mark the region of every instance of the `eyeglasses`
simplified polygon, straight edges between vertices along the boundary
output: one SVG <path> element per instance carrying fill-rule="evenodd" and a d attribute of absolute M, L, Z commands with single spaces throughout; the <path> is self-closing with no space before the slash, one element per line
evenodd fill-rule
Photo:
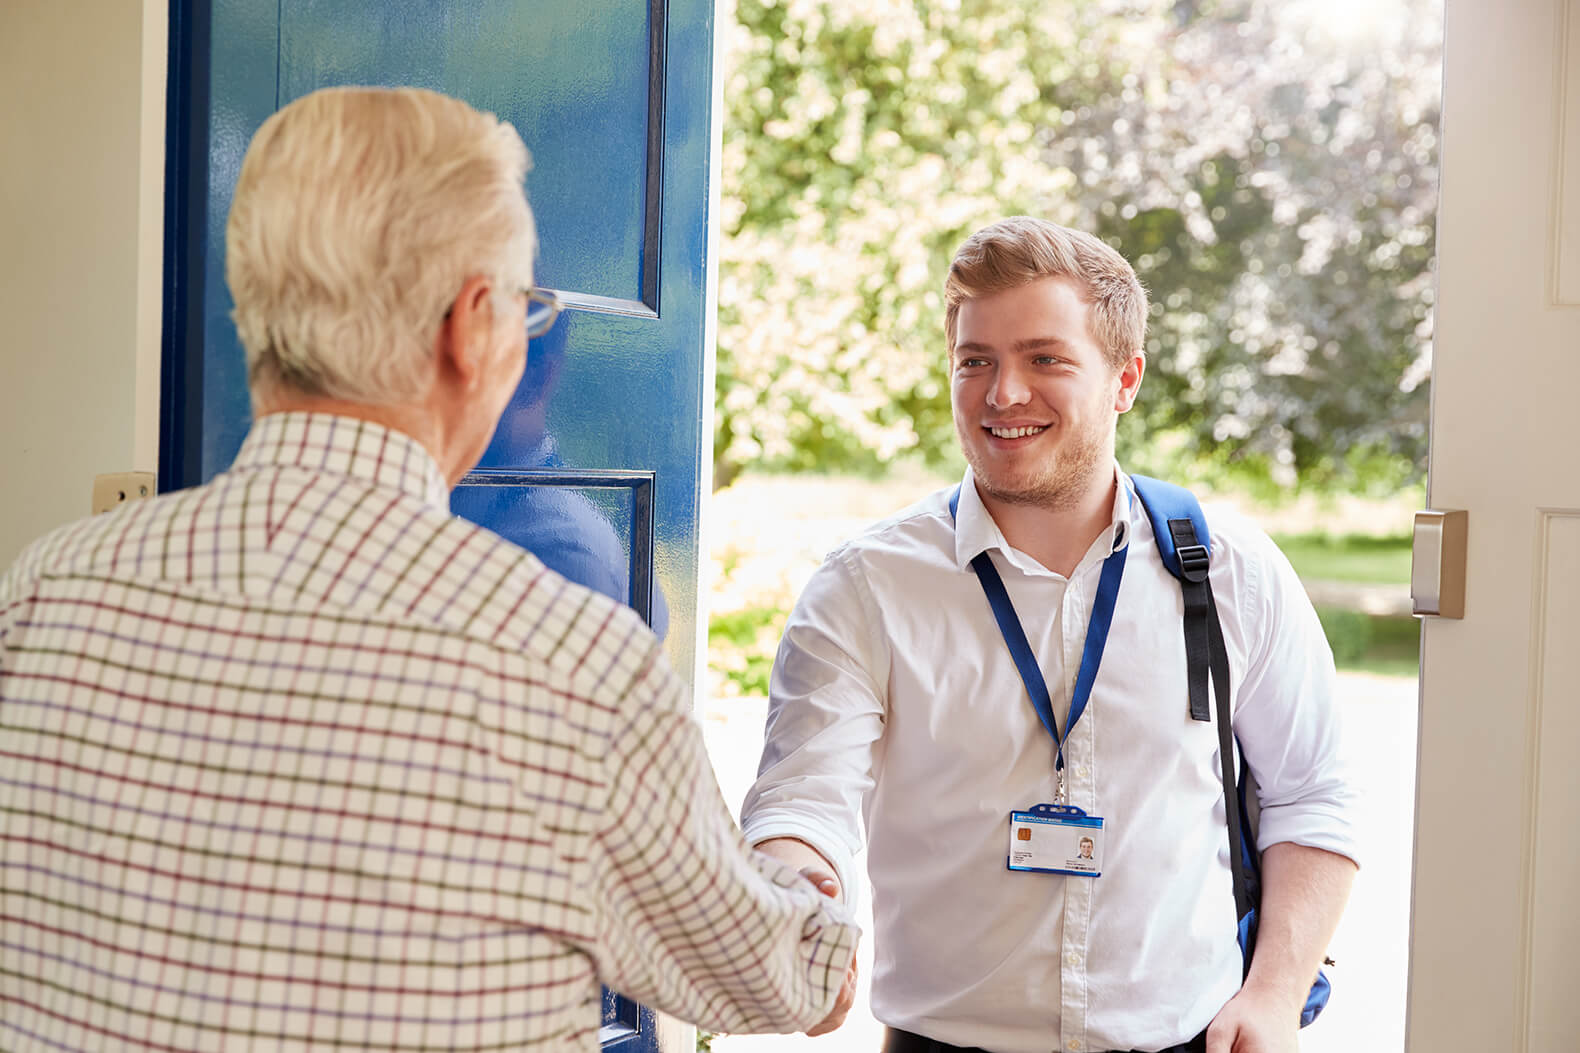
<path fill-rule="evenodd" d="M 516 290 L 525 295 L 528 301 L 525 322 L 526 335 L 530 339 L 538 338 L 548 332 L 552 327 L 563 306 L 553 291 L 529 287 L 523 287 Z M 453 310 L 453 304 L 446 308 L 443 317 L 449 319 Z"/>
<path fill-rule="evenodd" d="M 543 335 L 551 329 L 561 310 L 561 304 L 554 292 L 536 288 L 523 289 L 528 301 L 525 322 L 526 334 L 529 339 L 534 339 Z"/>

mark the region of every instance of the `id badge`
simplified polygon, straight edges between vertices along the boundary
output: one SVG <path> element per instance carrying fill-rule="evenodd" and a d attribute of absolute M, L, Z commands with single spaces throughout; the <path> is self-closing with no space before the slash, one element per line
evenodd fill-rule
<path fill-rule="evenodd" d="M 1026 811 L 1010 812 L 1007 869 L 1014 871 L 1052 873 L 1089 877 L 1100 876 L 1102 868 L 1103 818 L 1088 815 L 1079 807 L 1039 803 Z"/>

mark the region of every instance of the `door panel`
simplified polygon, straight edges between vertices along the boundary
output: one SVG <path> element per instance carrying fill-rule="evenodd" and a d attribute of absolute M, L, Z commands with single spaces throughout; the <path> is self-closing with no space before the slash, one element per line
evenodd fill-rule
<path fill-rule="evenodd" d="M 1580 471 L 1574 466 L 1580 431 L 1573 404 L 1580 387 L 1580 287 L 1564 275 L 1580 258 L 1580 200 L 1580 0 L 1447 0 L 1439 258 L 1429 501 L 1436 508 L 1468 510 L 1469 542 L 1465 619 L 1430 620 L 1424 630 L 1407 1048 L 1415 1052 L 1571 1051 L 1580 1032 L 1580 1001 L 1573 997 L 1580 918 L 1573 891 L 1580 886 L 1580 695 L 1576 643 L 1580 637 Z"/>
<path fill-rule="evenodd" d="M 656 1032 L 657 1023 L 651 1010 L 618 995 L 606 988 L 603 993 L 601 1025 L 599 1033 L 601 1049 L 623 1053 L 634 1053 L 652 1046 L 643 1044 L 647 1038 Z"/>
<path fill-rule="evenodd" d="M 657 308 L 652 289 L 644 296 L 643 277 L 649 243 L 648 186 L 663 155 L 661 110 L 650 138 L 651 102 L 663 99 L 662 66 L 651 68 L 650 54 L 663 55 L 663 20 L 652 20 L 646 0 L 600 0 L 593 18 L 585 4 L 484 0 L 439 6 L 427 1 L 347 4 L 344 0 L 285 0 L 280 9 L 280 95 L 282 104 L 329 84 L 391 84 L 394 70 L 402 83 L 455 95 L 513 122 L 533 153 L 534 171 L 528 183 L 543 242 L 540 282 L 555 289 Z"/>
<path fill-rule="evenodd" d="M 661 637 L 667 628 L 668 612 L 661 593 L 653 588 L 653 475 L 646 472 L 567 470 L 545 467 L 526 471 L 490 469 L 475 471 L 452 493 L 451 508 L 455 514 L 487 526 L 532 552 L 562 575 L 632 606 Z"/>
<path fill-rule="evenodd" d="M 665 639 L 669 658 L 683 677 L 694 674 L 699 564 L 698 510 L 710 473 L 709 187 L 713 21 L 711 0 L 460 0 L 440 5 L 421 0 L 173 0 L 172 13 L 167 225 L 164 423 L 160 483 L 167 490 L 204 481 L 229 465 L 251 422 L 243 357 L 228 315 L 232 305 L 224 281 L 224 227 L 242 157 L 253 132 L 281 105 L 320 87 L 344 84 L 415 85 L 453 94 L 516 125 L 535 158 L 526 186 L 540 232 L 538 283 L 556 291 L 568 307 L 551 333 L 530 343 L 526 374 L 478 468 L 454 493 L 452 510 L 532 548 L 568 577 L 629 602 Z M 656 1050 L 661 1022 L 645 1009 L 606 997 L 603 1036 L 622 1051 Z"/>
<path fill-rule="evenodd" d="M 1530 930 L 1527 1050 L 1573 1049 L 1580 1024 L 1580 1011 L 1574 1006 L 1575 948 L 1580 945 L 1580 910 L 1574 909 L 1575 894 L 1580 885 L 1580 764 L 1576 763 L 1580 733 L 1580 708 L 1574 704 L 1580 677 L 1580 650 L 1573 645 L 1580 636 L 1580 509 L 1544 513 L 1540 527 L 1541 565 L 1537 575 L 1538 681 L 1533 737 L 1537 750 L 1532 777 L 1534 806 L 1529 904 Z"/>

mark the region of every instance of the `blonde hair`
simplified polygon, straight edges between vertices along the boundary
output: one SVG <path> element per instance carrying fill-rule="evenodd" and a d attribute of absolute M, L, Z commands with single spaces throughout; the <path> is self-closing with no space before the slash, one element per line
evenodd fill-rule
<path fill-rule="evenodd" d="M 522 189 L 531 158 L 514 127 L 453 98 L 420 89 L 332 88 L 311 93 L 274 113 L 255 134 L 242 165 L 226 229 L 226 276 L 235 304 L 233 319 L 246 355 L 253 398 L 284 391 L 374 403 L 399 403 L 420 395 L 431 365 L 432 346 L 447 308 L 466 279 L 477 274 L 514 288 L 530 286 L 537 233 Z"/>
<path fill-rule="evenodd" d="M 1114 249 L 1092 235 L 1030 216 L 1016 216 L 995 223 L 972 234 L 957 250 L 945 283 L 945 328 L 949 353 L 955 352 L 960 305 L 967 300 L 1015 288 L 1046 277 L 1069 277 L 1079 283 L 1090 309 L 1088 321 L 1092 336 L 1114 368 L 1119 369 L 1134 355 L 1144 353 L 1147 306 L 1146 293 L 1130 264 Z"/>

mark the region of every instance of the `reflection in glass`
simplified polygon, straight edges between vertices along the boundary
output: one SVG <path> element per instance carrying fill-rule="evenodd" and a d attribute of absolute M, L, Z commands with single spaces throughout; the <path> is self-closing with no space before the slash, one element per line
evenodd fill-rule
<path fill-rule="evenodd" d="M 623 486 L 579 486 L 531 481 L 530 476 L 508 485 L 459 485 L 451 495 L 452 513 L 484 526 L 535 554 L 550 569 L 570 580 L 641 610 L 632 593 L 633 559 L 646 561 L 651 587 L 649 625 L 661 639 L 667 630 L 668 610 L 651 570 L 651 536 L 638 537 L 635 491 Z M 560 326 L 530 344 L 525 374 L 480 464 L 486 470 L 527 471 L 549 469 L 575 473 L 575 467 L 566 464 L 547 425 L 547 411 L 565 354 L 565 326 Z"/>

